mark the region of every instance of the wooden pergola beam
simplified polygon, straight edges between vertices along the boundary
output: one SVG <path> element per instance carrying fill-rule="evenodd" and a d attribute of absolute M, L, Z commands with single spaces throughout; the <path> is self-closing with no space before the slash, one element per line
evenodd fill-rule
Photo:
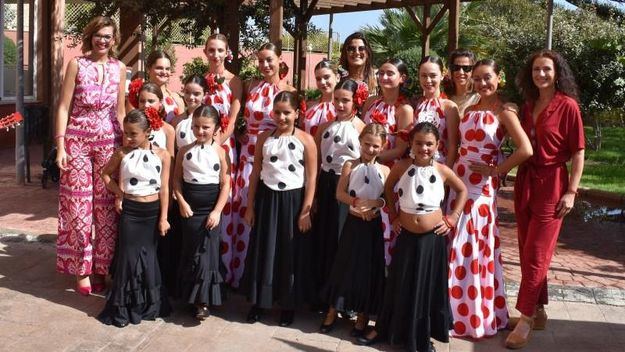
<path fill-rule="evenodd" d="M 448 25 L 449 23 L 448 38 L 448 44 L 447 49 L 448 53 L 458 48 L 459 34 L 459 28 L 460 6 L 460 0 L 449 0 L 449 18 Z"/>
<path fill-rule="evenodd" d="M 321 15 L 333 13 L 340 13 L 364 11 L 398 8 L 403 8 L 407 6 L 419 6 L 441 4 L 445 4 L 449 2 L 449 0 L 403 0 L 399 1 L 397 0 L 375 1 L 375 0 L 370 3 L 359 3 L 356 5 L 350 5 L 342 6 L 343 2 L 341 0 L 341 6 L 330 6 L 336 4 L 336 1 L 327 0 L 319 5 L 329 4 L 323 7 L 319 6 L 315 10 L 312 15 Z M 460 2 L 469 2 L 474 0 L 460 0 Z"/>
<path fill-rule="evenodd" d="M 283 12 L 284 4 L 283 0 L 270 0 L 270 31 L 269 35 L 270 41 L 280 48 L 281 51 L 282 45 L 282 40 L 281 33 L 283 18 Z"/>

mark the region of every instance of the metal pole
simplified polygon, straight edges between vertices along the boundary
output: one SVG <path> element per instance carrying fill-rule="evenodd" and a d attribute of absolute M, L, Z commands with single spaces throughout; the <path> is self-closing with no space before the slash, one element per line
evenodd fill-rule
<path fill-rule="evenodd" d="M 17 29 L 16 38 L 17 44 L 16 81 L 17 92 L 16 90 L 16 111 L 23 115 L 24 115 L 24 86 L 23 55 L 24 7 L 24 0 L 17 0 Z M 26 149 L 25 142 L 25 126 L 29 117 L 25 116 L 23 124 L 16 127 L 15 150 L 16 174 L 16 181 L 18 185 L 25 185 L 25 154 Z"/>
<path fill-rule="evenodd" d="M 328 45 L 327 49 L 328 55 L 327 55 L 328 60 L 331 60 L 332 54 L 332 44 L 333 30 L 332 26 L 333 24 L 333 13 L 330 13 L 329 16 L 329 20 L 328 39 Z"/>
<path fill-rule="evenodd" d="M 546 45 L 546 49 L 551 50 L 552 48 L 553 16 L 553 0 L 547 0 L 547 32 Z"/>

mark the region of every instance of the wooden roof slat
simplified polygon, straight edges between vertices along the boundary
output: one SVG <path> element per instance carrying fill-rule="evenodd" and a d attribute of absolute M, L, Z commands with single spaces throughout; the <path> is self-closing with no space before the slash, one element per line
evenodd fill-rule
<path fill-rule="evenodd" d="M 311 14 L 312 15 L 320 15 L 334 13 L 357 12 L 393 8 L 403 8 L 409 6 L 420 6 L 427 5 L 444 4 L 448 3 L 448 0 L 319 0 Z M 300 0 L 294 0 L 294 3 L 298 6 L 300 6 Z M 462 2 L 468 2 L 473 0 L 459 0 Z"/>

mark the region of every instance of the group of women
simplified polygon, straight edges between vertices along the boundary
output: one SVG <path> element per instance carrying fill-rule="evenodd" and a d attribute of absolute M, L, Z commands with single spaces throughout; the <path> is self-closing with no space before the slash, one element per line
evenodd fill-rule
<path fill-rule="evenodd" d="M 330 333 L 340 313 L 356 312 L 353 336 L 367 346 L 383 339 L 411 350 L 432 351 L 431 337 L 446 342 L 450 335 L 477 338 L 495 335 L 500 328 L 512 327 L 505 346 L 518 349 L 528 343 L 530 331 L 546 327 L 547 271 L 564 216 L 572 209 L 583 167 L 584 137 L 573 75 L 565 60 L 554 51 L 540 51 L 531 56 L 516 80 L 526 102 L 520 110 L 500 95 L 501 69 L 492 59 L 476 60 L 471 51 L 457 50 L 450 55 L 448 83 L 443 94 L 441 87 L 446 71 L 440 58 L 425 56 L 418 66 L 418 78 L 423 94 L 415 100 L 404 93 L 409 70 L 401 59 L 387 59 L 374 71 L 370 45 L 361 33 L 350 34 L 341 49 L 340 68 L 325 59 L 315 66 L 316 83 L 321 95 L 317 101 L 302 102 L 284 80 L 280 49 L 269 42 L 256 51 L 261 78 L 244 82 L 223 66 L 229 54 L 227 37 L 213 33 L 204 45 L 210 71 L 184 79 L 183 98 L 167 88 L 172 62 L 164 51 L 154 51 L 148 58 L 146 80 L 134 80 L 125 99 L 125 66 L 113 56 L 120 35 L 113 21 L 98 16 L 83 30 L 83 56 L 71 60 L 66 71 L 56 123 L 57 163 L 63 171 L 60 185 L 57 271 L 76 275 L 76 290 L 84 295 L 105 290 L 106 274 L 112 279 L 100 320 L 120 327 L 169 313 L 168 295 L 188 301 L 197 319 L 206 319 L 212 306 L 221 305 L 225 284 L 246 294 L 252 305 L 246 320 L 251 323 L 263 319 L 263 312 L 277 304 L 282 310 L 279 325 L 291 325 L 296 309 L 306 303 L 326 311 L 319 331 Z M 509 320 L 504 287 L 496 198 L 501 178 L 516 166 L 515 198 L 522 276 L 517 305 L 522 317 Z M 500 149 L 508 136 L 516 147 L 506 159 Z M 246 128 L 235 133 L 235 121 L 240 114 Z M 370 316 L 377 316 L 375 327 L 368 329 Z M 565 164 L 572 159 L 570 175 Z"/>

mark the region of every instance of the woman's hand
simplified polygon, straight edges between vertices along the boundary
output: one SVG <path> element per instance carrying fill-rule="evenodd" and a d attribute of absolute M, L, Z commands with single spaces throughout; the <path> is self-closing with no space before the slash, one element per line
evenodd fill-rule
<path fill-rule="evenodd" d="M 115 197 L 115 201 L 114 203 L 115 209 L 118 214 L 121 214 L 122 210 L 123 197 Z"/>
<path fill-rule="evenodd" d="M 557 205 L 556 212 L 557 210 L 557 218 L 561 218 L 567 215 L 572 209 L 574 205 L 575 197 L 575 193 L 570 192 L 566 192 L 561 198 Z"/>
<path fill-rule="evenodd" d="M 179 209 L 180 215 L 184 218 L 190 218 L 194 214 L 191 208 L 188 203 L 184 202 L 179 202 Z"/>
<path fill-rule="evenodd" d="M 451 217 L 443 216 L 443 217 L 439 223 L 435 225 L 434 230 L 435 234 L 438 235 L 442 236 L 446 235 L 454 228 L 457 223 L 457 219 L 455 217 Z"/>
<path fill-rule="evenodd" d="M 485 176 L 495 176 L 499 174 L 499 171 L 497 165 L 490 165 L 479 163 L 473 163 L 473 162 L 469 165 L 469 169 L 472 171 L 477 172 Z"/>
<path fill-rule="evenodd" d="M 168 219 L 161 219 L 159 222 L 159 231 L 161 236 L 164 237 L 169 229 L 170 229 L 170 225 L 167 220 Z"/>
<path fill-rule="evenodd" d="M 55 162 L 57 166 L 60 170 L 65 171 L 67 170 L 67 166 L 68 158 L 64 147 L 58 147 L 57 150 L 56 158 Z"/>
<path fill-rule="evenodd" d="M 298 225 L 300 232 L 304 233 L 311 229 L 311 222 L 310 213 L 311 212 L 301 213 L 298 219 Z"/>
<path fill-rule="evenodd" d="M 212 211 L 208 216 L 206 220 L 206 228 L 210 230 L 214 229 L 218 224 L 219 226 L 221 213 L 220 212 Z"/>
<path fill-rule="evenodd" d="M 255 216 L 253 207 L 248 207 L 246 210 L 244 217 L 244 219 L 245 223 L 252 227 L 254 226 Z"/>

